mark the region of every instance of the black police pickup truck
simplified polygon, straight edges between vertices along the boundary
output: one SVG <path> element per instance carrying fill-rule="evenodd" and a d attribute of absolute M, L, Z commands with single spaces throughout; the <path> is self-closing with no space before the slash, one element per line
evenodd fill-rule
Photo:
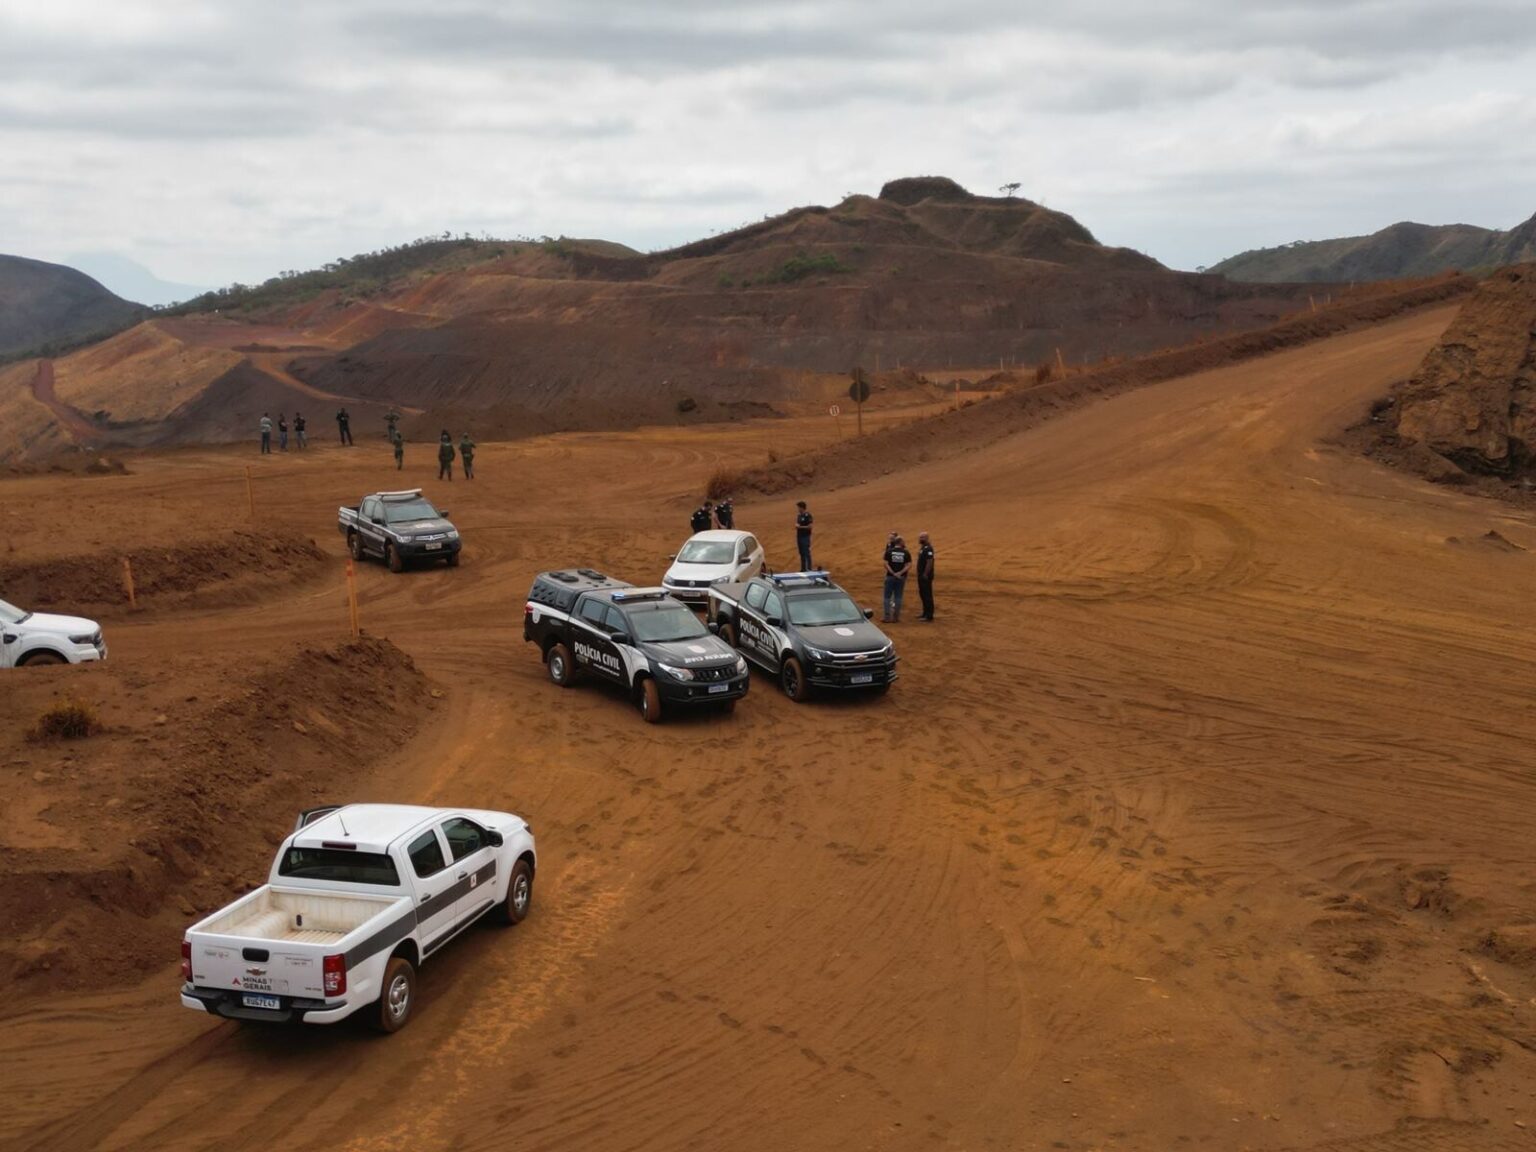
<path fill-rule="evenodd" d="M 372 555 L 382 558 L 393 572 L 400 572 L 409 560 L 444 560 L 449 567 L 457 567 L 460 559 L 461 541 L 459 532 L 446 517 L 446 513 L 438 510 L 416 490 L 380 492 L 364 497 L 359 506 L 341 506 L 338 512 L 339 529 L 346 538 L 349 553 L 356 561 Z"/>
<path fill-rule="evenodd" d="M 765 669 L 778 675 L 784 693 L 797 702 L 804 702 L 814 689 L 866 690 L 883 693 L 897 677 L 897 658 L 890 640 L 870 620 L 872 611 L 862 610 L 823 570 L 758 577 L 744 583 L 711 586 L 706 618 L 717 627 L 719 636 Z"/>
<path fill-rule="evenodd" d="M 661 588 L 638 588 L 589 569 L 544 572 L 536 577 L 525 606 L 524 640 L 537 644 L 551 680 L 564 688 L 583 676 L 617 685 L 631 695 L 646 722 L 658 723 L 664 710 L 681 705 L 715 705 L 729 711 L 748 690 L 749 676 L 746 661 L 702 624 L 692 611 Z"/>

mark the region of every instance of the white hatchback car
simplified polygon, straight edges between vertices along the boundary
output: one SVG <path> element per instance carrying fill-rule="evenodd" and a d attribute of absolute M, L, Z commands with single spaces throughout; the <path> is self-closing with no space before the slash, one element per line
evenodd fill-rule
<path fill-rule="evenodd" d="M 27 612 L 0 599 L 0 669 L 33 665 L 75 663 L 105 660 L 107 649 L 100 626 L 94 621 L 83 618 Z"/>
<path fill-rule="evenodd" d="M 662 584 L 675 598 L 691 604 L 707 603 L 709 589 L 712 584 L 745 581 L 765 571 L 765 554 L 760 542 L 750 533 L 738 530 L 717 529 L 699 532 L 686 541 L 663 578 Z"/>

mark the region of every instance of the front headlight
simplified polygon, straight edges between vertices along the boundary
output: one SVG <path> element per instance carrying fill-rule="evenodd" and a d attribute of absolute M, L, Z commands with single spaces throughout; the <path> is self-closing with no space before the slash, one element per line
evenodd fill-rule
<path fill-rule="evenodd" d="M 452 540 L 458 540 L 460 537 L 460 532 L 456 529 L 450 529 L 447 533 L 447 539 Z"/>
<path fill-rule="evenodd" d="M 671 666 L 659 663 L 658 668 L 674 678 L 683 681 L 690 681 L 695 679 L 695 674 L 692 669 Z"/>
<path fill-rule="evenodd" d="M 830 652 L 818 649 L 814 647 L 807 645 L 805 649 L 808 656 L 815 660 L 830 660 L 832 656 Z"/>
<path fill-rule="evenodd" d="M 70 642 L 77 645 L 85 645 L 94 643 L 94 633 L 90 633 L 79 635 L 73 635 L 69 637 Z"/>
<path fill-rule="evenodd" d="M 744 657 L 738 657 L 735 667 L 736 673 L 740 675 L 746 674 L 748 670 L 748 666 Z"/>

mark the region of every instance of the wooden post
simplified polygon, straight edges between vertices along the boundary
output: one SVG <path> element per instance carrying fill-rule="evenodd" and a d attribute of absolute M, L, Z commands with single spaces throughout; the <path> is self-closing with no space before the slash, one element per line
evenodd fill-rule
<path fill-rule="evenodd" d="M 863 434 L 862 425 L 862 409 L 863 401 L 861 396 L 856 395 L 857 415 L 857 435 L 861 438 Z"/>
<path fill-rule="evenodd" d="M 1309 293 L 1309 303 L 1311 312 L 1315 313 L 1317 310 L 1315 299 L 1313 295 Z"/>
<path fill-rule="evenodd" d="M 248 510 L 249 518 L 254 522 L 255 516 L 255 508 L 250 466 L 248 464 L 245 468 L 245 476 L 248 500 Z"/>
<path fill-rule="evenodd" d="M 1065 369 L 1064 360 L 1059 346 L 1055 349 L 1059 375 L 1065 376 Z"/>
<path fill-rule="evenodd" d="M 954 383 L 954 410 L 958 411 L 960 407 L 960 392 L 958 379 Z"/>
<path fill-rule="evenodd" d="M 131 566 L 131 562 L 129 556 L 124 556 L 122 561 L 124 586 L 130 609 L 136 609 L 136 595 Z"/>
<path fill-rule="evenodd" d="M 354 639 L 360 637 L 360 627 L 354 562 L 349 555 L 346 564 L 346 576 L 349 612 L 349 622 L 351 634 Z"/>

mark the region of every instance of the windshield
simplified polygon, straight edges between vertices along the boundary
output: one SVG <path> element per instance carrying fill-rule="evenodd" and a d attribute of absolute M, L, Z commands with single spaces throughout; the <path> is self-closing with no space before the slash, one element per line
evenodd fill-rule
<path fill-rule="evenodd" d="M 290 847 L 284 855 L 278 871 L 281 876 L 344 883 L 367 884 L 395 887 L 401 886 L 394 860 L 388 855 L 347 850 Z"/>
<path fill-rule="evenodd" d="M 652 610 L 636 610 L 631 612 L 630 620 L 636 640 L 648 642 L 667 642 L 697 639 L 709 635 L 704 626 L 691 611 L 679 604 L 667 604 Z"/>
<path fill-rule="evenodd" d="M 423 498 L 406 501 L 384 503 L 385 521 L 391 524 L 440 518 L 439 514 L 432 504 Z"/>
<path fill-rule="evenodd" d="M 21 623 L 30 617 L 32 613 L 24 611 L 0 599 L 0 623 Z"/>
<path fill-rule="evenodd" d="M 701 564 L 728 564 L 734 561 L 736 544 L 731 541 L 712 541 L 690 540 L 683 547 L 677 557 L 677 562 Z"/>
<path fill-rule="evenodd" d="M 791 623 L 802 626 L 824 626 L 855 623 L 864 619 L 863 614 L 849 597 L 845 595 L 789 599 L 788 616 Z"/>

